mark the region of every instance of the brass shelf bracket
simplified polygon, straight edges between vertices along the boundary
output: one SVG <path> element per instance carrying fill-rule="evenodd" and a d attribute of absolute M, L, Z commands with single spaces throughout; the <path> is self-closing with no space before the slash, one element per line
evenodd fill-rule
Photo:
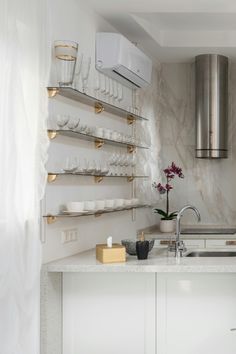
<path fill-rule="evenodd" d="M 59 92 L 59 88 L 50 88 L 46 89 L 48 90 L 48 97 L 51 98 L 55 97 L 58 93 Z"/>
<path fill-rule="evenodd" d="M 49 184 L 50 183 L 51 183 L 55 181 L 57 177 L 57 174 L 48 174 L 47 180 Z"/>
<path fill-rule="evenodd" d="M 127 121 L 128 125 L 132 125 L 136 120 L 134 116 L 130 114 L 130 115 L 127 116 Z"/>
<path fill-rule="evenodd" d="M 103 177 L 101 176 L 94 176 L 94 179 L 95 183 L 101 183 L 103 179 Z"/>
<path fill-rule="evenodd" d="M 132 182 L 134 180 L 134 176 L 128 176 L 127 179 L 128 182 Z"/>
<path fill-rule="evenodd" d="M 55 139 L 58 135 L 59 133 L 57 131 L 53 130 L 48 130 L 48 134 L 47 132 L 48 136 L 48 138 L 51 140 Z"/>
<path fill-rule="evenodd" d="M 98 102 L 95 102 L 94 107 L 96 115 L 97 114 L 99 114 L 103 112 L 104 111 L 104 107 L 102 103 Z"/>
<path fill-rule="evenodd" d="M 104 144 L 104 140 L 100 139 L 97 139 L 94 141 L 95 145 L 96 150 L 97 149 L 101 148 Z"/>
<path fill-rule="evenodd" d="M 134 153 L 136 150 L 135 146 L 131 145 L 127 145 L 127 152 L 130 153 Z"/>
<path fill-rule="evenodd" d="M 47 217 L 47 224 L 52 224 L 56 222 L 57 218 L 58 217 L 50 215 L 48 216 Z"/>

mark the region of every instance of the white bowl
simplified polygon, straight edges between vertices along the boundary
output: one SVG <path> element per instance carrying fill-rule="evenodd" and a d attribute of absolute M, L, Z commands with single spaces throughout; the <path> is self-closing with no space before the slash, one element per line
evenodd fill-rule
<path fill-rule="evenodd" d="M 105 207 L 108 208 L 113 208 L 114 206 L 114 200 L 112 199 L 108 199 L 110 200 L 105 200 Z"/>
<path fill-rule="evenodd" d="M 97 200 L 96 203 L 96 209 L 100 210 L 104 210 L 105 206 L 105 200 Z"/>
<path fill-rule="evenodd" d="M 85 210 L 92 211 L 94 211 L 96 208 L 96 202 L 94 201 L 85 201 Z"/>
<path fill-rule="evenodd" d="M 80 212 L 84 211 L 84 202 L 69 202 L 65 204 L 67 211 L 76 212 Z"/>

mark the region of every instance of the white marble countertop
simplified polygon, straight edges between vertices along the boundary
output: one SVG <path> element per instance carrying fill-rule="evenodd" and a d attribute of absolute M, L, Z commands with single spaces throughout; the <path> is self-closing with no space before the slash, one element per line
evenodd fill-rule
<path fill-rule="evenodd" d="M 96 260 L 95 253 L 94 249 L 45 264 L 43 269 L 49 272 L 136 272 L 175 273 L 183 272 L 184 273 L 236 273 L 236 257 L 218 257 L 213 258 L 197 257 L 196 258 L 190 257 L 188 258 L 184 257 L 179 260 L 176 260 L 173 254 L 167 251 L 167 249 L 153 249 L 147 260 L 137 260 L 136 256 L 128 256 L 126 263 L 102 264 Z"/>

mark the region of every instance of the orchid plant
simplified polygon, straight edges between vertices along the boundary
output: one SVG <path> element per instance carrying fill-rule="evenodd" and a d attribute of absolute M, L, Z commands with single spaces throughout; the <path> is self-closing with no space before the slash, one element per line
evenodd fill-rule
<path fill-rule="evenodd" d="M 181 168 L 176 166 L 176 165 L 173 161 L 171 165 L 172 166 L 169 166 L 163 170 L 166 180 L 166 184 L 164 184 L 153 182 L 153 186 L 161 195 L 166 194 L 166 208 L 165 210 L 159 209 L 154 209 L 154 211 L 160 215 L 162 220 L 172 220 L 176 217 L 177 213 L 176 211 L 170 213 L 169 208 L 170 204 L 169 203 L 169 194 L 170 192 L 173 188 L 171 184 L 170 183 L 176 176 L 180 178 L 184 178 L 184 176 Z"/>

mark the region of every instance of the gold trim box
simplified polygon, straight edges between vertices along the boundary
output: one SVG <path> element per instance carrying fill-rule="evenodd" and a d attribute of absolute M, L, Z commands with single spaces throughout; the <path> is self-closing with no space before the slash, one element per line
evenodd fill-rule
<path fill-rule="evenodd" d="M 113 244 L 112 247 L 109 247 L 105 244 L 100 244 L 96 245 L 96 259 L 102 263 L 116 263 L 125 262 L 126 260 L 126 251 L 125 247 L 119 244 Z"/>

